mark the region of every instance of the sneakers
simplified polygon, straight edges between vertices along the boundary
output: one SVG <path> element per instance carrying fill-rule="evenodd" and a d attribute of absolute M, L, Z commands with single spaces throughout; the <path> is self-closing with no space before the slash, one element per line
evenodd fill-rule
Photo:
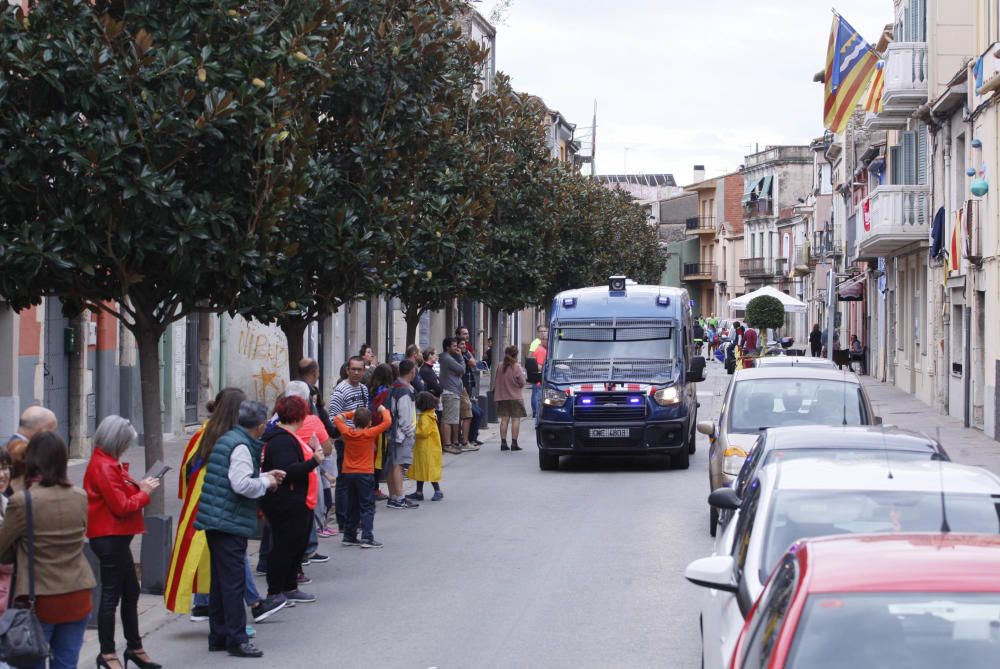
<path fill-rule="evenodd" d="M 285 592 L 284 595 L 289 601 L 297 603 L 312 603 L 316 601 L 316 596 L 297 589 L 296 590 Z"/>
<path fill-rule="evenodd" d="M 307 585 L 312 583 L 311 579 L 303 573 L 300 572 L 297 577 L 297 583 L 300 585 Z"/>
<path fill-rule="evenodd" d="M 193 606 L 190 615 L 190 620 L 193 622 L 204 622 L 209 620 L 209 606 Z"/>
<path fill-rule="evenodd" d="M 476 445 L 476 446 L 480 446 L 480 447 L 484 445 L 484 442 L 483 442 L 478 439 L 474 439 L 476 440 L 472 440 L 472 443 Z"/>
<path fill-rule="evenodd" d="M 381 488 L 376 488 L 375 497 L 375 501 L 381 501 L 389 499 L 389 496 L 382 491 Z"/>
<path fill-rule="evenodd" d="M 360 546 L 361 542 L 355 537 L 349 537 L 345 535 L 342 539 L 341 544 L 342 546 L 349 547 Z"/>
<path fill-rule="evenodd" d="M 330 558 L 328 556 L 317 553 L 313 553 L 312 555 L 308 556 L 309 562 L 316 564 L 328 562 Z"/>
<path fill-rule="evenodd" d="M 415 492 L 405 496 L 405 499 L 416 501 L 423 501 L 424 499 L 422 492 Z"/>
<path fill-rule="evenodd" d="M 419 507 L 419 504 L 404 497 L 399 500 L 390 500 L 387 504 L 387 508 L 398 509 L 414 509 Z"/>
<path fill-rule="evenodd" d="M 245 627 L 245 633 L 249 639 L 255 638 L 256 634 L 256 633 L 255 629 L 251 626 L 250 627 L 249 625 Z"/>
<path fill-rule="evenodd" d="M 467 452 L 478 451 L 480 447 L 472 443 L 465 443 L 459 445 L 461 452 Z"/>
<path fill-rule="evenodd" d="M 363 549 L 375 549 L 383 547 L 383 543 L 379 542 L 373 538 L 369 539 L 365 539 L 361 541 L 360 546 Z"/>
<path fill-rule="evenodd" d="M 286 606 L 288 602 L 287 598 L 282 595 L 279 594 L 270 596 L 250 608 L 254 623 L 258 623 L 266 619 Z"/>
<path fill-rule="evenodd" d="M 450 444 L 443 446 L 443 451 L 450 454 L 460 454 L 464 451 L 457 445 L 453 444 Z"/>
<path fill-rule="evenodd" d="M 431 501 L 438 501 L 442 500 L 444 496 L 442 491 L 438 490 L 433 495 L 431 499 Z"/>
<path fill-rule="evenodd" d="M 333 527 L 327 527 L 317 532 L 317 536 L 323 538 L 328 538 L 333 537 L 338 535 L 339 533 L 337 529 Z"/>

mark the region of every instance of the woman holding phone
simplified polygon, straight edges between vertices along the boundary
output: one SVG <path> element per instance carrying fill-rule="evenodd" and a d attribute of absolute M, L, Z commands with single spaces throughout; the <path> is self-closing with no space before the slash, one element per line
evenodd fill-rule
<path fill-rule="evenodd" d="M 127 647 L 124 657 L 126 663 L 130 662 L 142 669 L 157 669 L 162 665 L 152 662 L 144 649 L 138 626 L 138 604 L 140 589 L 130 547 L 133 536 L 145 532 L 142 510 L 150 501 L 150 494 L 161 484 L 158 478 L 147 478 L 137 482 L 129 475 L 128 464 L 120 462 L 120 458 L 136 438 L 137 433 L 128 420 L 116 415 L 110 415 L 101 422 L 94 436 L 95 447 L 84 478 L 84 486 L 88 499 L 87 538 L 100 563 L 101 594 L 98 615 L 98 629 L 101 653 L 97 658 L 97 667 L 117 669 L 121 666 L 115 649 L 115 613 L 120 601 L 122 610 L 121 615 Z"/>

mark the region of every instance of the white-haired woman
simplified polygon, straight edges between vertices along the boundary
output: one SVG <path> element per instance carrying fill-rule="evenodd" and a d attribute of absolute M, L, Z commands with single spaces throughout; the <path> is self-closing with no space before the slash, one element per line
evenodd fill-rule
<path fill-rule="evenodd" d="M 130 476 L 127 463 L 121 463 L 120 458 L 138 436 L 128 419 L 112 414 L 101 421 L 94 436 L 95 447 L 84 478 L 84 486 L 88 499 L 87 536 L 100 564 L 101 595 L 98 616 L 98 629 L 101 652 L 97 659 L 97 666 L 115 669 L 120 666 L 115 647 L 115 614 L 120 602 L 123 630 L 127 645 L 124 658 L 142 669 L 158 669 L 160 665 L 151 661 L 144 649 L 139 631 L 137 606 L 140 590 L 130 546 L 133 536 L 145 532 L 142 510 L 150 501 L 150 495 L 159 485 L 159 479 L 148 478 L 138 482 Z"/>

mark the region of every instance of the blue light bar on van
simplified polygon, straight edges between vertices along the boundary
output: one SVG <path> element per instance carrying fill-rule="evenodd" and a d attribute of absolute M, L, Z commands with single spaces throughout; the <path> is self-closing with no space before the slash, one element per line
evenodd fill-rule
<path fill-rule="evenodd" d="M 658 306 L 663 306 L 665 307 L 670 305 L 670 297 L 668 296 L 659 295 L 656 302 Z"/>
<path fill-rule="evenodd" d="M 563 299 L 563 308 L 572 308 L 576 306 L 577 300 L 575 297 L 567 297 Z"/>

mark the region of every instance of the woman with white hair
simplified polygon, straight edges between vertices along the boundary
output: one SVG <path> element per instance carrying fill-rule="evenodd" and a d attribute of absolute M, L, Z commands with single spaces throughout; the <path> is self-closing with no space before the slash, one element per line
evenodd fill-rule
<path fill-rule="evenodd" d="M 98 629 L 101 652 L 97 659 L 97 666 L 115 669 L 121 666 L 115 649 L 115 613 L 120 601 L 122 624 L 127 647 L 123 658 L 143 669 L 158 669 L 160 665 L 151 661 L 144 649 L 139 631 L 137 606 L 140 590 L 130 546 L 133 536 L 145 532 L 142 510 L 150 501 L 150 495 L 159 485 L 159 479 L 147 478 L 137 482 L 130 476 L 127 463 L 120 463 L 121 457 L 137 437 L 136 431 L 128 420 L 116 415 L 110 415 L 100 422 L 94 437 L 95 447 L 84 478 L 84 486 L 88 499 L 87 536 L 93 551 L 99 559 L 101 588 L 98 616 Z"/>

